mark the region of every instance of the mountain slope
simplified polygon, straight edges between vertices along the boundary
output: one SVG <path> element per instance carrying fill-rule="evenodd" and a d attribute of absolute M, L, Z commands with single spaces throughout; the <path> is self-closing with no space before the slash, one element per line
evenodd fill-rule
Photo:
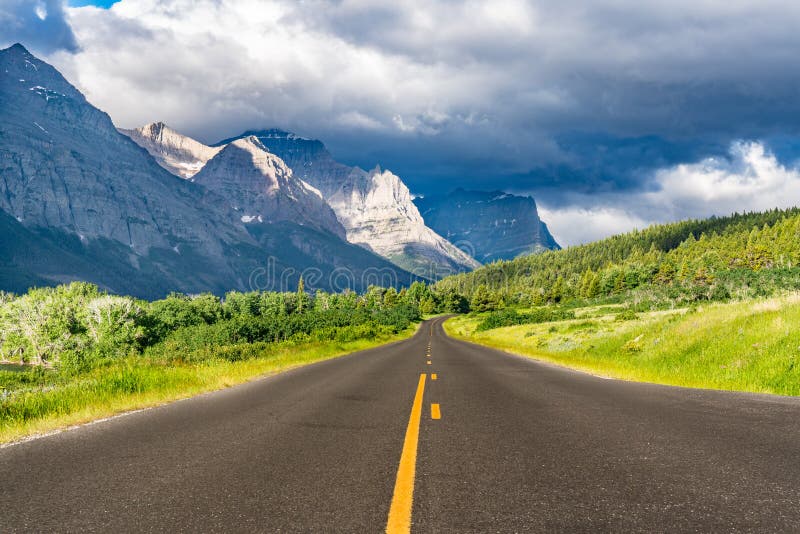
<path fill-rule="evenodd" d="M 459 189 L 446 195 L 418 198 L 414 201 L 428 225 L 438 233 L 466 250 L 472 251 L 472 255 L 482 263 L 487 263 L 500 259 L 508 260 L 523 255 L 560 248 L 540 218 L 534 198 L 508 194 L 500 191 L 488 192 L 468 191 Z"/>
<path fill-rule="evenodd" d="M 56 282 L 78 278 L 93 281 L 111 290 L 146 297 L 158 297 L 171 290 L 190 292 L 258 288 L 291 289 L 303 271 L 312 268 L 315 282 L 306 287 L 330 288 L 342 282 L 341 271 L 348 272 L 348 288 L 361 289 L 370 282 L 363 274 L 392 268 L 386 260 L 341 240 L 336 235 L 284 221 L 254 229 L 243 224 L 226 199 L 198 185 L 168 173 L 147 152 L 117 130 L 107 115 L 93 106 L 51 66 L 35 58 L 18 44 L 0 52 L 0 211 L 8 215 L 16 234 L 31 250 L 42 244 L 42 236 L 51 236 L 41 262 L 21 257 L 7 262 L 9 277 L 6 287 L 14 287 L 29 280 Z M 410 282 L 409 273 L 393 268 L 397 285 Z M 9 243 L 5 244 L 0 256 L 10 257 Z M 59 262 L 59 256 L 76 260 Z"/>
<path fill-rule="evenodd" d="M 346 231 L 348 240 L 375 252 L 401 267 L 427 278 L 437 278 L 450 273 L 473 269 L 480 264 L 429 228 L 414 205 L 409 191 L 400 178 L 388 171 L 378 168 L 368 171 L 344 165 L 336 161 L 320 141 L 303 138 L 287 132 L 274 130 L 249 131 L 239 137 L 254 136 L 272 152 L 285 161 L 297 177 L 317 188 L 333 209 Z M 233 141 L 229 139 L 216 144 L 223 145 Z"/>
<path fill-rule="evenodd" d="M 119 261 L 134 265 L 142 259 L 157 257 L 167 279 L 171 270 L 181 272 L 176 289 L 220 283 L 224 280 L 240 282 L 250 267 L 232 264 L 228 259 L 231 249 L 240 245 L 256 247 L 256 243 L 241 225 L 236 225 L 231 217 L 215 209 L 221 200 L 164 171 L 145 151 L 117 131 L 107 115 L 94 107 L 52 67 L 31 55 L 19 44 L 0 52 L 0 170 L 0 209 L 14 217 L 25 226 L 76 235 L 84 244 L 104 238 L 123 245 L 126 254 Z M 209 261 L 203 263 L 214 274 L 196 273 L 179 267 L 197 252 Z"/>
<path fill-rule="evenodd" d="M 156 122 L 134 129 L 119 129 L 121 133 L 125 134 L 150 153 L 162 167 L 177 176 L 188 179 L 194 176 L 212 158 L 220 151 L 220 147 L 209 147 L 190 137 L 183 135 L 168 127 L 162 122 Z"/>
<path fill-rule="evenodd" d="M 511 302 L 517 300 L 527 303 L 557 302 L 565 298 L 618 297 L 628 291 L 643 288 L 638 305 L 651 301 L 684 301 L 705 300 L 734 295 L 741 297 L 769 295 L 780 289 L 800 287 L 800 213 L 800 208 L 750 213 L 652 226 L 643 230 L 615 236 L 592 243 L 491 264 L 475 271 L 446 278 L 436 285 L 441 289 L 453 289 L 470 297 L 483 286 L 501 294 Z"/>
<path fill-rule="evenodd" d="M 345 231 L 330 206 L 325 203 L 319 191 L 293 176 L 292 172 L 281 159 L 271 153 L 254 137 L 246 137 L 227 144 L 212 158 L 194 178 L 195 182 L 227 199 L 241 216 L 242 223 L 289 221 L 330 233 L 345 240 Z"/>

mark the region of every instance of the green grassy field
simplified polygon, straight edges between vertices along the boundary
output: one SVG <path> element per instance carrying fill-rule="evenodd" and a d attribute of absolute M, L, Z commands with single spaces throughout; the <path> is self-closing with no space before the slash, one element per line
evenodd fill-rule
<path fill-rule="evenodd" d="M 625 318 L 619 305 L 576 309 L 576 319 L 549 323 L 520 325 L 475 332 L 482 316 L 458 316 L 446 322 L 445 329 L 454 337 L 604 376 L 682 386 L 791 395 L 800 395 L 800 293 L 777 298 L 707 305 L 693 309 L 681 309 L 644 313 Z"/>
<path fill-rule="evenodd" d="M 139 357 L 132 357 L 109 366 L 96 369 L 74 381 L 57 382 L 44 386 L 16 389 L 5 394 L 0 389 L 0 444 L 133 410 L 149 407 L 246 382 L 267 375 L 410 337 L 418 327 L 413 326 L 406 331 L 393 336 L 388 335 L 372 340 L 362 340 L 343 343 L 331 342 L 296 345 L 286 343 L 270 346 L 258 357 L 236 362 L 212 360 L 196 364 L 166 364 Z"/>

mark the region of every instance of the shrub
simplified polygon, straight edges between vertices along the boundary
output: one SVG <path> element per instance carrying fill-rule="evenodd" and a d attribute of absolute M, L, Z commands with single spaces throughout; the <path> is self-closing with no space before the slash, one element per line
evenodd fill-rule
<path fill-rule="evenodd" d="M 631 309 L 626 309 L 615 316 L 615 321 L 627 321 L 639 319 L 637 313 Z"/>
<path fill-rule="evenodd" d="M 479 323 L 476 329 L 478 331 L 483 331 L 496 328 L 525 324 L 536 324 L 548 322 L 566 320 L 575 318 L 575 313 L 571 310 L 565 310 L 557 308 L 544 307 L 542 308 L 537 308 L 528 313 L 520 313 L 514 309 L 507 309 L 490 313 Z"/>

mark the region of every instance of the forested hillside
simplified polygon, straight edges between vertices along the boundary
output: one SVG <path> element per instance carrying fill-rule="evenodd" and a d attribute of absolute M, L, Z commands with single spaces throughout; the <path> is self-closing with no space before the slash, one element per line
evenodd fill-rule
<path fill-rule="evenodd" d="M 635 303 L 650 304 L 722 299 L 737 296 L 741 297 L 770 295 L 781 289 L 800 287 L 800 208 L 776 210 L 660 225 L 584 245 L 491 264 L 472 272 L 449 277 L 436 284 L 436 290 L 462 293 L 483 309 L 493 308 L 496 303 L 531 305 L 560 302 L 571 299 L 632 298 Z"/>

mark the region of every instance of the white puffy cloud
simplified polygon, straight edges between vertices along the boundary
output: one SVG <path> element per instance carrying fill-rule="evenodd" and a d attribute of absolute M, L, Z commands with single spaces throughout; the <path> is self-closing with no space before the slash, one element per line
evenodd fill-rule
<path fill-rule="evenodd" d="M 759 211 L 773 208 L 800 205 L 800 170 L 782 165 L 777 159 L 762 143 L 738 141 L 731 146 L 729 158 L 709 157 L 698 163 L 679 165 L 655 172 L 655 180 L 661 190 L 644 195 L 650 204 L 670 210 L 665 215 L 671 219 L 681 219 L 689 217 L 705 217 L 716 214 L 726 214 L 737 211 Z"/>
<path fill-rule="evenodd" d="M 653 222 L 642 218 L 636 214 L 627 211 L 623 208 L 611 205 L 587 205 L 570 205 L 558 208 L 548 208 L 543 205 L 539 207 L 540 216 L 547 224 L 552 235 L 562 247 L 570 246 L 595 241 L 613 235 L 627 232 L 636 228 L 644 228 Z M 588 198 L 582 201 L 589 202 Z"/>
<path fill-rule="evenodd" d="M 645 192 L 633 193 L 612 193 L 590 196 L 580 195 L 569 198 L 562 207 L 541 207 L 542 216 L 561 245 L 572 245 L 591 241 L 651 224 L 693 218 L 728 215 L 734 212 L 755 211 L 800 206 L 800 169 L 783 165 L 760 141 L 737 141 L 731 145 L 728 157 L 708 157 L 699 162 L 682 164 L 658 170 L 653 173 L 653 189 Z"/>

